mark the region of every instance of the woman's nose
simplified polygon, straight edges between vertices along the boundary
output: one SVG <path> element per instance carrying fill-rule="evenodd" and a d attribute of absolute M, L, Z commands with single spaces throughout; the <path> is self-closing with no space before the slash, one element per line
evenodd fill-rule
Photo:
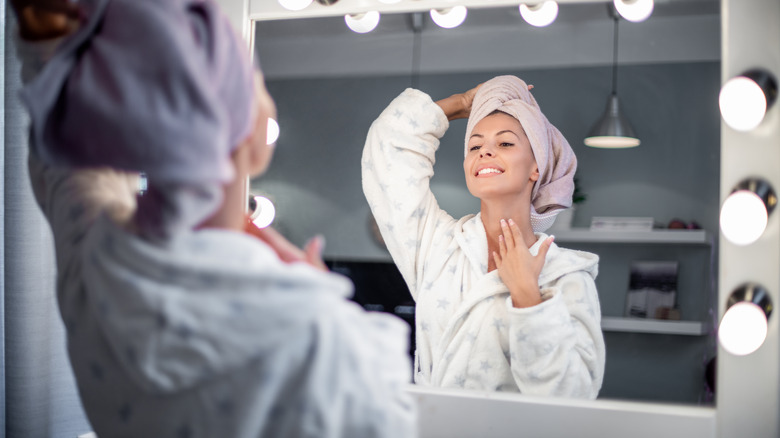
<path fill-rule="evenodd" d="M 489 147 L 486 145 L 481 148 L 480 149 L 480 157 L 493 157 L 494 153 L 492 147 Z"/>

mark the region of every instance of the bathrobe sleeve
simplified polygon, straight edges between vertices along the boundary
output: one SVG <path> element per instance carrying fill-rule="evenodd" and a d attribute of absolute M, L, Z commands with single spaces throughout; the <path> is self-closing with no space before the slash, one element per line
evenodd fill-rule
<path fill-rule="evenodd" d="M 506 302 L 510 320 L 509 338 L 512 374 L 521 392 L 525 394 L 561 396 L 595 399 L 602 385 L 605 363 L 605 346 L 600 324 L 600 309 L 594 279 L 587 271 L 575 271 L 562 276 L 553 282 L 543 285 L 542 294 L 546 300 L 536 306 L 528 308 L 514 308 L 509 297 Z"/>
<path fill-rule="evenodd" d="M 434 103 L 428 95 L 418 90 L 407 89 L 390 104 L 373 123 L 368 133 L 362 159 L 362 182 L 364 192 L 389 252 L 409 287 L 412 297 L 417 300 L 423 271 L 431 249 L 444 239 L 452 239 L 451 228 L 456 221 L 439 207 L 429 185 L 440 139 L 449 127 L 449 122 L 440 107 Z"/>

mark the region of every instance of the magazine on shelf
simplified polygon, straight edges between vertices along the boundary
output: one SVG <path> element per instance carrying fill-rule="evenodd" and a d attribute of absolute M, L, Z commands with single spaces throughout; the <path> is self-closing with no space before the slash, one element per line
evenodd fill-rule
<path fill-rule="evenodd" d="M 678 261 L 636 261 L 631 263 L 630 272 L 629 290 L 627 295 L 625 313 L 627 317 L 654 319 L 679 319 L 679 313 L 676 307 L 676 296 L 678 269 Z"/>

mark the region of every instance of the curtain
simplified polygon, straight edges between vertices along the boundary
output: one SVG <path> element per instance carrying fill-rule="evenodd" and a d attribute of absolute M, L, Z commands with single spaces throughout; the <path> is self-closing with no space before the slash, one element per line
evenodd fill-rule
<path fill-rule="evenodd" d="M 0 258 L 3 262 L 0 280 L 0 354 L 0 404 L 1 438 L 73 438 L 92 430 L 83 412 L 66 352 L 64 328 L 57 307 L 55 288 L 55 265 L 52 239 L 49 228 L 33 197 L 27 173 L 27 139 L 28 119 L 18 97 L 20 87 L 19 64 L 14 51 L 12 34 L 15 30 L 13 13 L 3 0 L 0 4 L 0 20 L 3 28 L 1 49 L 3 66 L 0 72 L 3 82 L 1 105 L 3 117 L 1 166 L 3 197 L 0 201 Z"/>

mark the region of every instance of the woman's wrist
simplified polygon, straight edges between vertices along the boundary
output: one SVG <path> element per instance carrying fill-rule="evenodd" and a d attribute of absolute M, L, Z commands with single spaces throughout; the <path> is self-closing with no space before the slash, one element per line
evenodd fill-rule
<path fill-rule="evenodd" d="M 434 102 L 442 109 L 449 121 L 461 118 L 465 118 L 469 116 L 465 111 L 465 103 L 462 94 L 455 94 L 445 98 Z"/>
<path fill-rule="evenodd" d="M 510 294 L 513 308 L 525 308 L 534 306 L 540 304 L 542 301 L 541 293 L 537 285 L 530 285 L 524 288 L 519 288 L 514 290 L 510 290 Z"/>

